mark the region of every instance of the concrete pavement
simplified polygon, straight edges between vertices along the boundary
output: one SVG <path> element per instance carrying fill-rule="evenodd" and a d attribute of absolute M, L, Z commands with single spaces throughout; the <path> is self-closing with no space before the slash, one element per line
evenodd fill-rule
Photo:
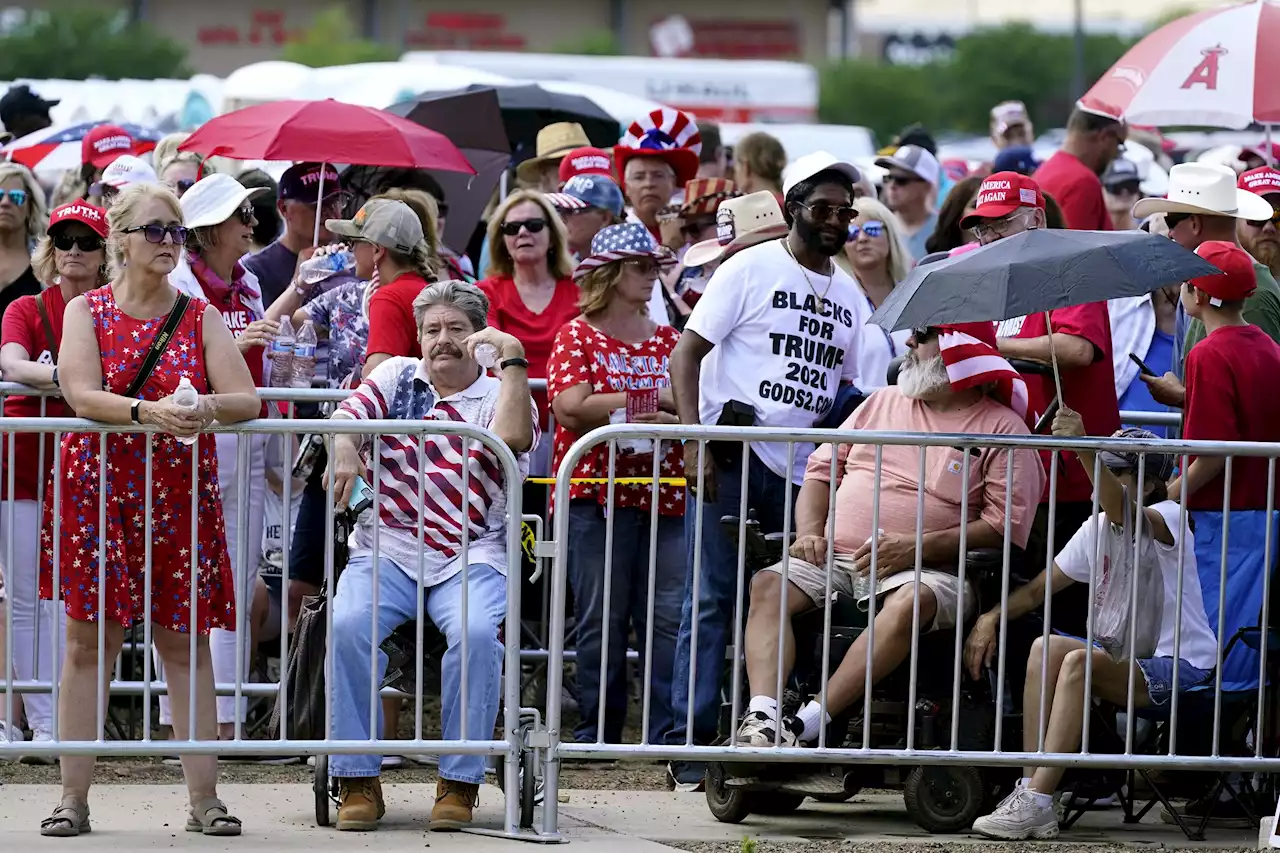
<path fill-rule="evenodd" d="M 503 853 L 531 848 L 520 842 L 470 834 L 425 832 L 435 786 L 416 784 L 390 784 L 384 790 L 389 812 L 376 834 L 340 833 L 314 825 L 314 798 L 308 785 L 223 785 L 219 793 L 246 826 L 242 838 L 208 838 L 184 832 L 186 793 L 180 786 L 98 785 L 92 790 L 92 834 L 72 841 L 40 838 L 37 824 L 56 804 L 60 789 L 45 785 L 0 785 L 0 851 L 24 851 L 71 844 L 78 853 L 120 853 L 127 850 L 190 849 L 206 852 L 275 853 L 369 850 L 394 851 L 432 849 L 432 853 Z M 860 795 L 853 803 L 826 805 L 809 801 L 798 813 L 785 817 L 751 817 L 738 826 L 721 824 L 709 815 L 702 795 L 658 792 L 571 791 L 560 806 L 562 835 L 570 843 L 604 844 L 611 853 L 663 853 L 671 842 L 736 841 L 747 835 L 780 843 L 845 837 L 859 844 L 938 842 L 969 844 L 979 840 L 969 836 L 930 837 L 908 820 L 899 795 Z M 1124 826 L 1119 809 L 1094 812 L 1061 837 L 1063 842 L 1156 845 L 1166 849 L 1255 847 L 1257 835 L 1252 831 L 1210 831 L 1208 842 L 1193 844 L 1152 813 L 1140 825 Z M 497 829 L 501 822 L 501 794 L 495 787 L 482 790 L 477 826 Z"/>

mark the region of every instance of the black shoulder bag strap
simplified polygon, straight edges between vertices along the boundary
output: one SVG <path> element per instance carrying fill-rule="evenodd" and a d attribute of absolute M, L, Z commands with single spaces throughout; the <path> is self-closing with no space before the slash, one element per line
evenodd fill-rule
<path fill-rule="evenodd" d="M 59 353 L 57 343 L 52 327 L 47 306 L 43 298 L 43 293 L 36 296 L 35 299 L 40 317 L 48 348 L 55 366 L 57 365 Z"/>
<path fill-rule="evenodd" d="M 153 340 L 141 365 L 138 372 L 123 395 L 127 397 L 136 398 L 150 377 L 166 349 L 171 338 L 175 332 L 191 300 L 190 296 L 179 292 L 176 302 L 161 328 Z"/>

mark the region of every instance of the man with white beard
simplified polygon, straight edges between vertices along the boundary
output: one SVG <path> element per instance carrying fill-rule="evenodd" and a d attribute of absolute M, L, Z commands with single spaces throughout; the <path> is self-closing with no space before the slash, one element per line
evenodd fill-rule
<path fill-rule="evenodd" d="M 826 722 L 862 699 L 866 678 L 866 633 L 859 636 L 830 679 L 825 711 L 814 698 L 779 723 L 777 687 L 779 631 L 791 632 L 790 618 L 822 606 L 826 593 L 828 546 L 832 546 L 831 589 L 846 596 L 855 594 L 855 578 L 871 574 L 871 537 L 878 532 L 872 681 L 880 681 L 909 656 L 912 642 L 918 489 L 924 492 L 919 607 L 920 633 L 952 629 L 965 615 L 957 612 L 960 588 L 957 573 L 962 529 L 969 549 L 1002 548 L 1007 493 L 1014 546 L 1025 546 L 1045 479 L 1036 451 L 978 448 L 924 448 L 906 445 L 882 447 L 880 482 L 876 482 L 876 445 L 825 445 L 811 454 L 795 509 L 796 533 L 787 564 L 786 621 L 782 621 L 783 563 L 758 572 L 752 582 L 745 646 L 751 700 L 737 733 L 740 744 L 758 747 L 814 743 Z M 998 352 L 991 322 L 915 329 L 896 385 L 876 390 L 846 422 L 841 429 L 1008 435 L 1027 435 L 1027 386 Z M 827 531 L 832 453 L 836 454 L 835 530 Z M 879 491 L 878 523 L 873 523 L 873 496 Z M 972 610 L 974 595 L 970 589 L 964 599 L 966 614 Z M 961 500 L 968 491 L 968 518 L 961 518 Z M 925 453 L 925 483 L 920 483 L 920 454 Z M 1012 480 L 1006 481 L 1009 452 L 1013 453 Z M 784 681 L 790 674 L 790 659 L 784 662 Z M 788 635 L 785 648 L 793 648 L 794 638 Z"/>

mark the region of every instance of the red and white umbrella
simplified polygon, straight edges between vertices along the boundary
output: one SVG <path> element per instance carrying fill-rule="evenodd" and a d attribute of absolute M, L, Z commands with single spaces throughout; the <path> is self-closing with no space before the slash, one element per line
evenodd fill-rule
<path fill-rule="evenodd" d="M 1130 124 L 1162 126 L 1178 125 L 1244 129 L 1255 122 L 1280 125 L 1280 4 L 1271 0 L 1255 0 L 1249 3 L 1205 10 L 1171 22 L 1143 39 L 1122 57 L 1079 102 L 1085 110 L 1124 119 Z"/>

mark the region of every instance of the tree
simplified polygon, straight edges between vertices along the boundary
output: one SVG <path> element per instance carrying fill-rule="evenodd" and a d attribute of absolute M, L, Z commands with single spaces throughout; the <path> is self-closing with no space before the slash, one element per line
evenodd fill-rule
<path fill-rule="evenodd" d="M 82 80 L 94 77 L 109 79 L 136 78 L 141 79 L 190 77 L 191 71 L 186 65 L 186 50 L 182 45 L 139 22 L 131 21 L 127 13 L 86 4 L 67 6 L 59 4 L 55 8 L 27 13 L 0 35 L 0 80 L 55 77 L 63 79 Z"/>
<path fill-rule="evenodd" d="M 312 67 L 347 65 L 369 62 L 394 61 L 399 57 L 399 51 L 394 47 L 354 35 L 356 29 L 345 8 L 341 6 L 332 6 L 314 15 L 311 25 L 297 37 L 286 42 L 281 55 L 282 59 Z"/>

